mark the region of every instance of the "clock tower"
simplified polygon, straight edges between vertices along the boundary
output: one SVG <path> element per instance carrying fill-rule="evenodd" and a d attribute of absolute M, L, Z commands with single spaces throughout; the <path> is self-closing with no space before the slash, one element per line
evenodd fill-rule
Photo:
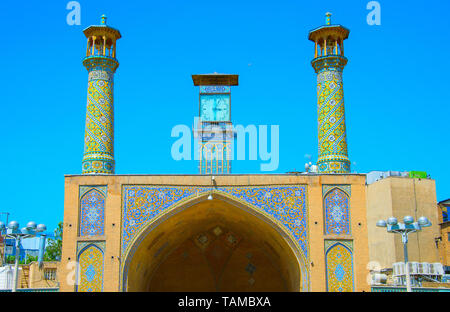
<path fill-rule="evenodd" d="M 196 137 L 198 141 L 199 150 L 199 174 L 226 174 L 231 173 L 231 160 L 233 153 L 232 149 L 233 141 L 233 133 L 231 119 L 231 86 L 238 86 L 238 75 L 221 74 L 215 73 L 213 74 L 192 75 L 194 85 L 200 87 L 199 98 L 199 122 L 196 131 Z"/>

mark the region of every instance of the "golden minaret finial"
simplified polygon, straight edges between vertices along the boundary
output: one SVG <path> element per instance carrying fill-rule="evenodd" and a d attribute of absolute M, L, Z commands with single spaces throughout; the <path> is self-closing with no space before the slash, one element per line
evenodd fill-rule
<path fill-rule="evenodd" d="M 329 12 L 327 12 L 326 15 L 326 25 L 331 25 L 331 15 L 333 15 Z"/>

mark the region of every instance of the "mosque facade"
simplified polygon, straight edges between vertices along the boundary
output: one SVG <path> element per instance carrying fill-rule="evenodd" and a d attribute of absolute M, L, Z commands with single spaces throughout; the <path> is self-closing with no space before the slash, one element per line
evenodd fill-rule
<path fill-rule="evenodd" d="M 122 37 L 119 31 L 107 25 L 104 15 L 99 26 L 91 26 L 84 30 L 87 40 L 86 56 L 82 62 L 88 71 L 88 88 L 84 155 L 81 175 L 66 175 L 65 182 L 64 227 L 60 278 L 61 291 L 295 291 L 369 291 L 368 270 L 370 240 L 367 219 L 367 187 L 365 174 L 350 173 L 346 132 L 342 73 L 348 59 L 344 55 L 344 40 L 348 38 L 349 30 L 340 25 L 333 25 L 327 13 L 326 24 L 309 33 L 309 39 L 314 42 L 315 50 L 312 66 L 317 74 L 319 171 L 306 174 L 231 174 L 230 144 L 233 139 L 231 116 L 231 88 L 238 85 L 238 76 L 220 74 L 192 75 L 194 85 L 199 87 L 199 124 L 195 134 L 199 144 L 199 175 L 124 175 L 115 173 L 114 148 L 114 74 L 119 64 L 116 55 L 116 41 Z"/>

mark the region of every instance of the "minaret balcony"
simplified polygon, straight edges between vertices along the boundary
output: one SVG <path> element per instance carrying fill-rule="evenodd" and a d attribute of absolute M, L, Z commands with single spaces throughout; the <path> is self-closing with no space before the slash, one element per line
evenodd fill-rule
<path fill-rule="evenodd" d="M 86 56 L 83 60 L 83 61 L 87 59 L 98 58 L 103 58 L 112 60 L 118 62 L 118 60 L 114 57 L 102 55 L 88 55 L 90 56 Z"/>
<path fill-rule="evenodd" d="M 317 73 L 325 69 L 333 69 L 337 70 L 342 71 L 346 64 L 347 64 L 348 60 L 345 56 L 333 54 L 330 55 L 315 57 L 311 62 L 311 63 L 313 67 L 316 72 Z"/>
<path fill-rule="evenodd" d="M 83 64 L 87 69 L 89 71 L 95 68 L 109 68 L 113 74 L 115 72 L 119 65 L 119 63 L 117 59 L 113 57 L 101 55 L 88 55 L 90 56 L 85 57 L 82 62 Z"/>

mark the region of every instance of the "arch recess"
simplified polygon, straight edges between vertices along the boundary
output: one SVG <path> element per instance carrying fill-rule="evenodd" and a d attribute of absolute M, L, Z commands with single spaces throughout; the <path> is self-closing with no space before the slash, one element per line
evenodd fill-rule
<path fill-rule="evenodd" d="M 252 249 L 264 259 L 266 266 L 278 271 L 280 279 L 285 291 L 307 291 L 309 276 L 306 264 L 306 258 L 301 248 L 295 238 L 280 221 L 264 211 L 225 192 L 213 190 L 213 200 L 207 200 L 209 192 L 172 206 L 167 209 L 141 227 L 122 254 L 121 277 L 121 290 L 126 291 L 132 291 L 153 290 L 155 285 L 152 281 L 162 275 L 158 271 L 167 266 L 166 262 L 170 261 L 183 245 L 194 243 L 202 250 L 197 240 L 202 235 L 212 238 L 213 244 L 217 244 L 214 234 L 219 227 L 227 235 L 231 232 L 239 243 L 242 247 L 246 244 L 248 250 Z M 250 261 L 252 252 L 247 252 L 248 264 L 245 269 L 250 274 L 248 279 L 249 283 L 256 279 L 255 285 L 265 277 L 253 278 L 253 274 L 271 270 L 267 269 L 252 269 L 255 257 Z M 219 275 L 215 276 L 216 280 L 215 284 L 216 290 L 226 289 L 229 284 L 224 284 L 228 277 L 224 275 L 228 269 L 226 265 Z M 231 264 L 233 259 L 239 256 L 229 256 Z M 189 270 L 194 270 L 199 266 L 193 265 Z M 194 252 L 192 246 L 190 253 Z"/>

